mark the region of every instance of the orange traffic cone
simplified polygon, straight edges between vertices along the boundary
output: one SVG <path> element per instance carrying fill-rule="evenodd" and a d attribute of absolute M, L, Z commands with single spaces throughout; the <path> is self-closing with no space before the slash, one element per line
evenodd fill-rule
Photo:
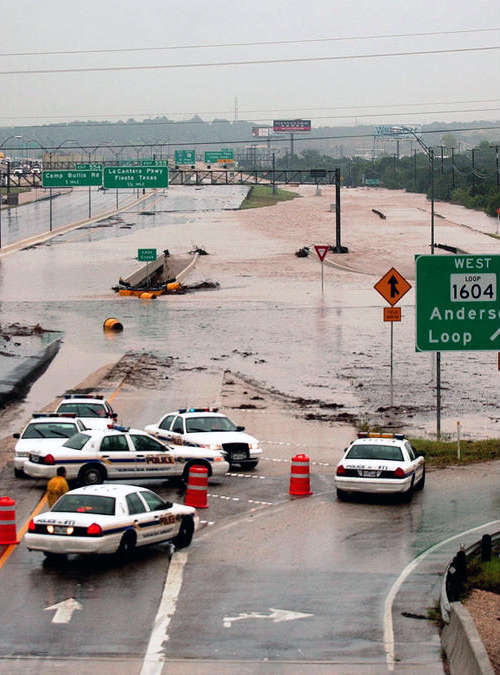
<path fill-rule="evenodd" d="M 292 495 L 311 495 L 309 472 L 309 458 L 303 454 L 298 454 L 292 458 L 291 463 L 290 485 L 289 494 Z"/>
<path fill-rule="evenodd" d="M 187 487 L 185 497 L 185 505 L 192 506 L 198 508 L 208 508 L 207 496 L 208 482 L 208 470 L 205 466 L 193 465 L 189 470 Z"/>
<path fill-rule="evenodd" d="M 17 540 L 16 527 L 15 505 L 15 501 L 9 497 L 0 497 L 0 545 L 7 545 L 18 544 L 20 540 Z"/>

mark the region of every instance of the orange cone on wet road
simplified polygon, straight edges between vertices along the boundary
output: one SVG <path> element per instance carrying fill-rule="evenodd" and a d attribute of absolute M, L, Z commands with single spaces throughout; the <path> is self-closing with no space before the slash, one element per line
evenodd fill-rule
<path fill-rule="evenodd" d="M 0 545 L 7 545 L 18 544 L 20 540 L 17 540 L 16 525 L 15 501 L 9 497 L 0 497 Z"/>
<path fill-rule="evenodd" d="M 197 508 L 208 508 L 207 496 L 208 484 L 208 469 L 203 466 L 195 465 L 190 467 L 189 471 L 187 488 L 185 498 L 185 505 L 191 506 Z"/>
<path fill-rule="evenodd" d="M 309 458 L 304 454 L 299 454 L 292 457 L 291 463 L 290 486 L 289 494 L 297 496 L 307 495 L 311 495 L 309 471 Z"/>

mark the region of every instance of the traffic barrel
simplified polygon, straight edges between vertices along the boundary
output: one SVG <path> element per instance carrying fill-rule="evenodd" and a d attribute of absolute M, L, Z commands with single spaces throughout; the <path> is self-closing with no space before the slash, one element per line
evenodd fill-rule
<path fill-rule="evenodd" d="M 0 497 L 0 545 L 7 545 L 18 544 L 16 529 L 15 501 L 9 497 Z"/>
<path fill-rule="evenodd" d="M 108 331 L 118 331 L 123 330 L 123 326 L 116 318 L 110 317 L 105 320 L 103 324 L 103 330 Z"/>
<path fill-rule="evenodd" d="M 166 288 L 168 294 L 169 293 L 175 292 L 181 289 L 181 284 L 178 282 L 171 282 L 166 284 Z"/>
<path fill-rule="evenodd" d="M 185 505 L 186 505 L 198 508 L 208 508 L 207 496 L 208 484 L 208 469 L 204 466 L 192 465 L 189 470 L 187 487 L 185 497 Z"/>
<path fill-rule="evenodd" d="M 291 464 L 290 485 L 289 494 L 299 496 L 312 494 L 310 488 L 309 465 L 309 458 L 304 454 L 299 454 L 292 457 Z"/>

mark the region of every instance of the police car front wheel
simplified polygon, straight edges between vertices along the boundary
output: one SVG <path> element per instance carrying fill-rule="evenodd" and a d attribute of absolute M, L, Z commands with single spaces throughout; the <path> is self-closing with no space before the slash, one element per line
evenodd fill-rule
<path fill-rule="evenodd" d="M 194 531 L 194 522 L 192 517 L 188 516 L 182 519 L 179 530 L 177 536 L 173 538 L 172 542 L 176 549 L 186 548 L 191 543 Z"/>

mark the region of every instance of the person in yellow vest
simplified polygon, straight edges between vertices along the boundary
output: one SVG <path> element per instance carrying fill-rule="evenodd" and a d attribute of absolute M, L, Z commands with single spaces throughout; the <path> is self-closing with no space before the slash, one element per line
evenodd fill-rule
<path fill-rule="evenodd" d="M 59 498 L 69 490 L 69 487 L 65 477 L 66 475 L 66 471 L 64 467 L 58 467 L 56 476 L 50 479 L 47 485 L 47 496 L 49 508 L 51 508 Z"/>

